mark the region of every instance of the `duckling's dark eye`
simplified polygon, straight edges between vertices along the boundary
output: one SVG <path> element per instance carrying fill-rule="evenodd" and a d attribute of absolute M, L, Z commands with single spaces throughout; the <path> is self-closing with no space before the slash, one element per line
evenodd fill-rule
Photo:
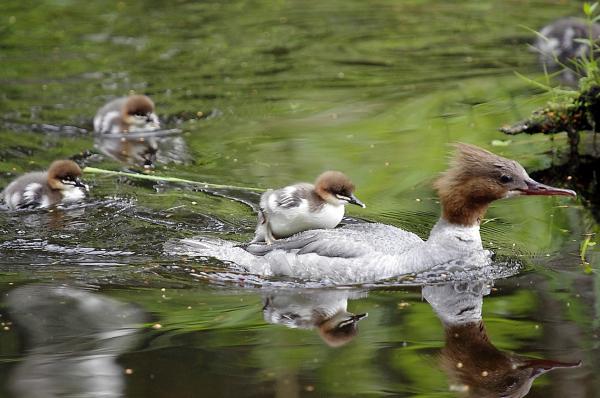
<path fill-rule="evenodd" d="M 513 181 L 513 178 L 511 176 L 507 175 L 503 175 L 500 177 L 500 181 L 503 183 L 508 183 Z"/>

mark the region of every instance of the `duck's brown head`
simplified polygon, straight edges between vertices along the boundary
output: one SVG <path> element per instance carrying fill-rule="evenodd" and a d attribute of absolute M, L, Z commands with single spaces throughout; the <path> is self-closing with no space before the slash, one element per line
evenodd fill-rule
<path fill-rule="evenodd" d="M 87 186 L 81 182 L 82 171 L 80 167 L 74 162 L 70 160 L 57 160 L 51 164 L 48 170 L 48 183 L 51 188 L 55 190 L 61 190 L 70 189 L 76 187 L 83 188 L 87 190 Z"/>
<path fill-rule="evenodd" d="M 575 192 L 571 190 L 552 187 L 537 182 L 531 179 L 523 167 L 517 162 L 494 154 L 477 146 L 461 143 L 456 145 L 456 151 L 449 168 L 442 176 L 435 181 L 434 186 L 440 198 L 443 209 L 442 217 L 451 223 L 468 226 L 478 224 L 490 203 L 495 200 L 520 195 L 553 195 L 576 196 Z"/>
<path fill-rule="evenodd" d="M 124 124 L 123 129 L 127 131 L 132 128 L 152 130 L 161 127 L 157 116 L 155 113 L 155 107 L 153 101 L 148 97 L 144 95 L 130 95 L 127 99 L 123 106 L 121 118 Z"/>
<path fill-rule="evenodd" d="M 357 205 L 363 207 L 367 206 L 359 200 L 354 194 L 355 186 L 346 175 L 338 171 L 326 171 L 318 177 L 315 183 L 315 191 L 317 195 L 327 202 L 336 205 L 343 205 L 348 203 Z"/>

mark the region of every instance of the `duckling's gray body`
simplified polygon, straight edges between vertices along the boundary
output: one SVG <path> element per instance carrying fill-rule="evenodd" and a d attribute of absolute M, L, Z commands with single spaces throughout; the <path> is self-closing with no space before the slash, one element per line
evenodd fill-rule
<path fill-rule="evenodd" d="M 128 97 L 121 97 L 123 98 L 118 98 L 107 103 L 98 110 L 94 119 L 94 130 L 99 133 L 117 133 L 121 132 L 122 118 L 121 111 Z"/>
<path fill-rule="evenodd" d="M 135 96 L 123 97 L 112 100 L 100 108 L 97 112 L 93 120 L 95 132 L 103 134 L 116 134 L 126 132 L 139 132 L 154 131 L 160 129 L 160 123 L 158 118 L 154 111 L 154 105 L 148 97 L 137 95 Z"/>
<path fill-rule="evenodd" d="M 60 191 L 51 189 L 48 183 L 48 174 L 45 172 L 31 172 L 16 179 L 7 186 L 2 193 L 3 198 L 7 206 L 12 210 L 28 208 L 46 208 L 61 201 L 64 198 Z"/>
<path fill-rule="evenodd" d="M 51 164 L 47 172 L 31 172 L 19 177 L 13 181 L 2 191 L 1 196 L 8 207 L 12 210 L 28 208 L 46 208 L 60 203 L 77 202 L 84 198 L 87 190 L 88 186 L 81 182 L 80 177 L 82 172 L 78 165 L 72 161 L 68 160 L 57 160 Z"/>

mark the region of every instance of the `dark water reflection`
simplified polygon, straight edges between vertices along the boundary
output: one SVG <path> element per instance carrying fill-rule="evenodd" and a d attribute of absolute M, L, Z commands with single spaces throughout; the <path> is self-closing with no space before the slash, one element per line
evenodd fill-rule
<path fill-rule="evenodd" d="M 499 318 L 491 318 L 492 330 L 489 334 L 482 315 L 485 311 L 484 297 L 493 290 L 493 281 L 475 281 L 425 286 L 421 292 L 372 292 L 343 289 L 327 290 L 279 289 L 265 292 L 261 298 L 252 294 L 232 294 L 222 304 L 214 299 L 228 297 L 213 291 L 180 292 L 169 289 L 156 289 L 159 295 L 151 293 L 175 312 L 154 323 L 141 306 L 128 304 L 95 290 L 55 284 L 32 284 L 8 290 L 4 304 L 8 318 L 3 317 L 24 348 L 22 360 L 4 367 L 9 397 L 187 396 L 200 389 L 212 396 L 254 396 L 257 391 L 272 396 L 298 396 L 311 391 L 334 396 L 343 396 L 352 392 L 360 395 L 370 390 L 364 382 L 378 376 L 369 369 L 353 368 L 365 357 L 379 358 L 375 368 L 389 375 L 381 391 L 410 397 L 406 382 L 419 374 L 423 380 L 414 380 L 424 393 L 447 393 L 471 397 L 525 397 L 537 377 L 557 368 L 576 368 L 595 354 L 545 349 L 542 356 L 560 355 L 566 362 L 527 356 L 533 346 L 497 348 L 522 333 L 511 327 L 498 327 Z M 579 377 L 589 373 L 581 367 L 564 371 L 559 391 L 568 391 Z M 422 360 L 425 367 L 413 362 L 414 369 L 399 367 L 402 357 Z M 348 308 L 373 308 L 371 316 L 349 312 Z M 415 323 L 414 314 L 433 320 L 430 325 Z M 425 344 L 412 338 L 423 334 L 434 338 Z M 229 383 L 209 383 L 211 379 L 231 377 Z M 323 384 L 321 372 L 330 373 L 326 378 L 333 385 Z M 358 321 L 362 324 L 362 335 L 358 331 Z M 593 396 L 582 391 L 580 385 L 581 396 Z M 339 363 L 340 358 L 347 358 L 347 363 Z"/>
<path fill-rule="evenodd" d="M 9 291 L 5 301 L 12 323 L 22 334 L 26 349 L 22 360 L 11 371 L 8 378 L 8 388 L 15 397 L 120 397 L 124 395 L 126 371 L 117 362 L 117 357 L 132 348 L 137 340 L 136 333 L 147 317 L 140 309 L 85 290 L 64 286 L 40 285 L 29 285 Z"/>

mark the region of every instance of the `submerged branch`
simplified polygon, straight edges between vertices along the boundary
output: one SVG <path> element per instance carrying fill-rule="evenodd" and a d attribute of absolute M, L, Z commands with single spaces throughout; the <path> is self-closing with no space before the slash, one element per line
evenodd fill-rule
<path fill-rule="evenodd" d="M 264 189 L 252 187 L 248 187 L 229 185 L 207 183 L 173 177 L 151 175 L 145 174 L 139 174 L 124 172 L 108 170 L 90 167 L 85 167 L 83 170 L 84 173 L 97 174 L 103 174 L 121 176 L 125 176 L 129 178 L 149 180 L 153 181 L 170 182 L 191 184 L 200 186 L 203 188 L 226 189 L 232 189 L 250 191 L 259 192 L 263 192 Z"/>

